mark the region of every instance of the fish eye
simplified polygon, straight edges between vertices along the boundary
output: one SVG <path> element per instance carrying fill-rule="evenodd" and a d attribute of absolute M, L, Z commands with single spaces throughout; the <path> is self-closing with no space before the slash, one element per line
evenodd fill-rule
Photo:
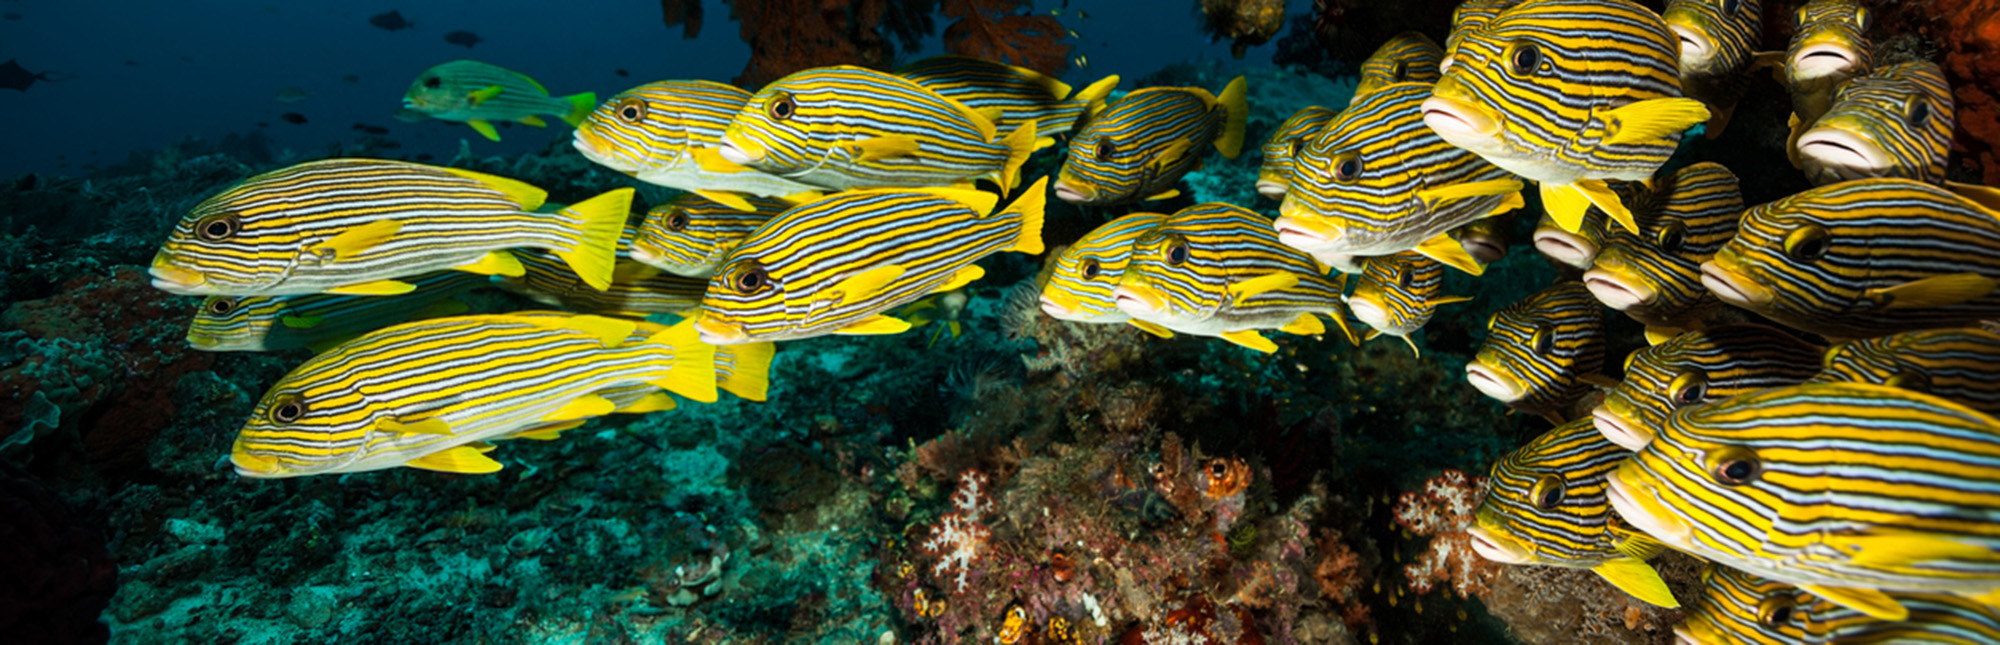
<path fill-rule="evenodd" d="M 229 298 L 217 297 L 210 299 L 207 305 L 208 312 L 217 316 L 226 316 L 236 309 L 238 303 L 235 299 Z"/>
<path fill-rule="evenodd" d="M 1677 221 L 1669 221 L 1661 227 L 1656 237 L 1656 245 L 1661 251 L 1672 254 L 1680 253 L 1685 244 L 1686 228 L 1683 224 Z"/>
<path fill-rule="evenodd" d="M 207 219 L 197 224 L 197 233 L 201 239 L 212 241 L 220 241 L 228 239 L 236 235 L 240 230 L 240 221 L 234 215 L 223 215 Z"/>
<path fill-rule="evenodd" d="M 1727 16 L 1737 13 L 1741 6 L 1740 0 L 1724 0 L 1723 5 L 1722 13 Z"/>
<path fill-rule="evenodd" d="M 1295 157 L 1302 155 L 1303 150 L 1305 146 L 1305 142 L 1304 137 L 1293 138 L 1290 147 L 1291 155 Z"/>
<path fill-rule="evenodd" d="M 1627 354 L 1621 366 L 1621 372 L 1629 373 L 1632 369 L 1632 366 L 1640 354 L 1638 349 Z"/>
<path fill-rule="evenodd" d="M 295 422 L 302 418 L 306 410 L 304 403 L 299 398 L 287 396 L 276 401 L 271 408 L 270 416 L 273 421 L 279 423 L 290 423 Z"/>
<path fill-rule="evenodd" d="M 1759 602 L 1757 609 L 1757 619 L 1759 623 L 1767 627 L 1779 627 L 1791 622 L 1795 612 L 1795 604 L 1790 597 L 1774 595 L 1765 598 Z"/>
<path fill-rule="evenodd" d="M 1739 446 L 1731 446 L 1711 453 L 1708 458 L 1707 471 L 1716 482 L 1728 486 L 1738 486 L 1751 482 L 1760 472 L 1760 464 L 1755 454 L 1746 448 Z"/>
<path fill-rule="evenodd" d="M 671 231 L 682 231 L 689 225 L 689 216 L 684 212 L 676 212 L 667 218 L 666 223 L 666 227 Z"/>
<path fill-rule="evenodd" d="M 1932 384 L 1928 376 L 1924 373 L 1905 370 L 1896 373 L 1884 380 L 1883 384 L 1890 387 L 1917 392 L 1929 392 Z"/>
<path fill-rule="evenodd" d="M 1185 264 L 1189 256 L 1189 251 L 1185 242 L 1180 240 L 1176 240 L 1168 248 L 1166 257 L 1166 261 L 1169 265 L 1178 266 Z"/>
<path fill-rule="evenodd" d="M 1097 260 L 1091 258 L 1087 258 L 1083 261 L 1081 271 L 1083 276 L 1087 279 L 1095 279 L 1101 274 L 1101 267 Z"/>
<path fill-rule="evenodd" d="M 741 271 L 736 277 L 734 282 L 739 292 L 747 294 L 758 292 L 768 284 L 768 273 L 763 267 L 754 265 Z"/>
<path fill-rule="evenodd" d="M 1487 331 L 1490 333 L 1494 330 L 1497 325 L 1498 319 L 1499 317 L 1497 313 L 1494 315 L 1490 316 L 1485 325 Z"/>
<path fill-rule="evenodd" d="M 1544 58 L 1538 47 L 1534 43 L 1526 42 L 1514 44 L 1512 51 L 1508 53 L 1507 58 L 1511 64 L 1511 70 L 1515 76 L 1526 76 L 1534 73 L 1544 64 Z"/>
<path fill-rule="evenodd" d="M 441 77 L 437 76 L 431 76 L 424 79 L 423 82 L 424 87 L 435 89 L 441 87 L 442 81 Z"/>
<path fill-rule="evenodd" d="M 1795 13 L 1795 26 L 1803 26 L 1808 20 L 1808 13 L 1805 6 L 1801 6 Z"/>
<path fill-rule="evenodd" d="M 1793 231 L 1785 238 L 1783 247 L 1787 256 L 1793 260 L 1802 263 L 1812 263 L 1822 258 L 1828 250 L 1829 242 L 1829 233 L 1823 228 L 1816 225 L 1810 225 Z"/>
<path fill-rule="evenodd" d="M 1912 97 L 1909 105 L 1906 109 L 1906 120 L 1912 128 L 1920 128 L 1926 126 L 1931 114 L 1930 104 L 1921 97 Z"/>
<path fill-rule="evenodd" d="M 1404 61 L 1399 61 L 1394 64 L 1391 74 L 1392 79 L 1399 82 L 1408 80 L 1408 63 Z"/>
<path fill-rule="evenodd" d="M 772 98 L 767 107 L 767 111 L 772 120 L 785 121 L 792 119 L 795 115 L 797 107 L 795 100 L 789 93 L 779 92 Z"/>
<path fill-rule="evenodd" d="M 1546 356 L 1552 354 L 1554 347 L 1554 331 L 1548 323 L 1538 323 L 1535 328 L 1531 340 L 1531 345 L 1536 354 Z"/>
<path fill-rule="evenodd" d="M 1544 510 L 1552 510 L 1564 500 L 1566 493 L 1566 486 L 1563 480 L 1553 475 L 1545 475 L 1536 481 L 1530 492 L 1531 499 L 1537 508 Z"/>
<path fill-rule="evenodd" d="M 1116 150 L 1113 142 L 1107 138 L 1099 140 L 1094 152 L 1096 160 L 1103 162 L 1109 162 L 1116 153 Z"/>
<path fill-rule="evenodd" d="M 1412 287 L 1414 278 L 1414 272 L 1409 266 L 1400 266 L 1397 270 L 1397 281 L 1399 288 L 1407 290 Z"/>
<path fill-rule="evenodd" d="M 1860 31 L 1866 32 L 1872 25 L 1873 15 L 1862 7 L 1857 7 L 1853 18 L 1853 22 Z"/>
<path fill-rule="evenodd" d="M 1360 174 L 1362 170 L 1362 164 L 1359 155 L 1349 152 L 1336 159 L 1334 167 L 1334 178 L 1340 181 L 1347 182 L 1354 181 Z"/>
<path fill-rule="evenodd" d="M 645 101 L 636 97 L 626 97 L 618 102 L 616 109 L 616 115 L 620 120 L 630 124 L 637 124 L 641 122 L 647 111 Z"/>
<path fill-rule="evenodd" d="M 1691 405 L 1701 402 L 1707 395 L 1708 384 L 1705 373 L 1700 371 L 1687 371 L 1677 376 L 1669 383 L 1669 397 L 1676 407 Z"/>

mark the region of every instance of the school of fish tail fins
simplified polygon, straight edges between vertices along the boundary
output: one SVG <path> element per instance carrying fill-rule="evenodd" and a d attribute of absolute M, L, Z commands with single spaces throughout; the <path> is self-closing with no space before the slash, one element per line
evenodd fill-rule
<path fill-rule="evenodd" d="M 1410 344 L 1438 307 L 1471 298 L 1445 292 L 1448 271 L 1477 275 L 1507 251 L 1507 232 L 1534 184 L 1540 208 L 1535 247 L 1577 273 L 1495 313 L 1466 377 L 1478 391 L 1557 427 L 1498 461 L 1470 532 L 1479 555 L 1510 564 L 1587 568 L 1649 604 L 1691 607 L 1678 633 L 1687 642 L 1827 642 L 1858 637 L 2000 642 L 2000 331 L 2000 192 L 1943 179 L 1955 108 L 1941 69 L 1924 61 L 1874 67 L 1867 11 L 1855 0 L 1813 0 L 1797 11 L 1798 34 L 1784 51 L 1762 52 L 1760 0 L 1669 0 L 1662 15 L 1628 0 L 1467 0 L 1443 48 L 1415 32 L 1393 36 L 1368 60 L 1349 105 L 1300 109 L 1264 142 L 1255 192 L 1278 202 L 1276 219 L 1223 202 L 1145 213 L 1213 150 L 1232 159 L 1245 147 L 1247 86 L 1143 88 L 1114 96 L 1115 75 L 1079 89 L 1040 73 L 968 57 L 927 58 L 891 73 L 846 66 L 802 70 L 753 92 L 703 80 L 647 83 L 598 102 L 590 93 L 555 99 L 526 75 L 461 60 L 425 70 L 405 98 L 407 116 L 461 122 L 494 139 L 493 122 L 572 122 L 575 148 L 594 163 L 686 194 L 635 218 L 628 188 L 569 205 L 547 204 L 544 190 L 501 176 L 394 161 L 329 158 L 256 175 L 200 204 L 174 230 L 151 266 L 156 287 L 204 297 L 189 342 L 213 351 L 318 350 L 262 398 L 231 454 L 242 476 L 281 477 L 407 467 L 465 473 L 495 472 L 495 441 L 552 438 L 599 416 L 673 409 L 676 399 L 764 398 L 775 342 L 838 334 L 891 334 L 937 320 L 953 334 L 981 259 L 1000 252 L 1042 254 L 1046 199 L 1129 210 L 1043 260 L 1040 308 L 1068 324 L 1128 324 L 1154 336 L 1205 335 L 1268 354 L 1272 331 L 1320 338 L 1332 325 L 1351 343 L 1387 334 Z M 1787 153 L 1816 189 L 1747 207 L 1734 173 L 1712 161 L 1664 169 L 1691 132 L 1719 133 L 1759 68 L 1768 68 L 1793 98 Z M 1670 548 L 1712 562 L 1701 598 L 1676 599 L 1646 560 Z M 503 287 L 560 310 L 471 315 L 457 297 L 480 286 Z M 1648 342 L 1607 378 L 1606 307 L 1643 325 Z M 1043 148 L 1065 155 L 1055 177 L 1023 178 L 1023 163 Z"/>

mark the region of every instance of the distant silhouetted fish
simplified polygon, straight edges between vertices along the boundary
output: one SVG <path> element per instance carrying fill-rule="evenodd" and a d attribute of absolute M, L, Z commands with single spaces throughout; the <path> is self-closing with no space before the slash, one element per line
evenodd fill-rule
<path fill-rule="evenodd" d="M 408 21 L 397 11 L 392 11 L 376 15 L 369 18 L 369 23 L 379 28 L 390 31 L 395 31 L 412 27 L 414 23 Z"/>
<path fill-rule="evenodd" d="M 351 127 L 355 130 L 374 135 L 386 135 L 389 131 L 387 128 L 364 123 L 355 123 Z"/>
<path fill-rule="evenodd" d="M 9 12 L 3 15 L 6 20 L 21 20 L 23 16 L 19 13 Z"/>
<path fill-rule="evenodd" d="M 623 68 L 618 68 L 613 71 L 616 75 L 622 78 L 630 75 L 629 71 Z"/>
<path fill-rule="evenodd" d="M 308 119 L 302 114 L 294 112 L 288 112 L 280 115 L 281 119 L 290 123 L 303 125 L 307 123 Z"/>
<path fill-rule="evenodd" d="M 11 89 L 19 91 L 25 91 L 37 81 L 58 82 L 70 79 L 67 78 L 57 78 L 49 72 L 30 72 L 18 64 L 14 58 L 0 65 L 0 88 Z"/>
<path fill-rule="evenodd" d="M 449 43 L 463 46 L 470 49 L 483 40 L 478 35 L 470 31 L 462 30 L 458 30 L 450 33 L 444 36 L 444 40 Z"/>
<path fill-rule="evenodd" d="M 360 80 L 360 76 L 353 74 L 348 74 L 341 77 L 341 81 L 345 83 L 358 83 Z"/>

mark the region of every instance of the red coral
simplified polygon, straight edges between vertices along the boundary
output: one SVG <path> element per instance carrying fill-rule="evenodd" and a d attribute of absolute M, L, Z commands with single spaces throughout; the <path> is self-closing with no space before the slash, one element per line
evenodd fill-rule
<path fill-rule="evenodd" d="M 893 63 L 895 46 L 888 33 L 910 43 L 930 28 L 922 3 L 905 0 L 732 0 L 733 14 L 741 25 L 740 34 L 753 53 L 743 73 L 733 80 L 736 85 L 754 89 L 791 73 L 807 68 L 838 65 L 857 65 L 881 69 Z"/>
<path fill-rule="evenodd" d="M 1070 45 L 1061 42 L 1065 32 L 1061 23 L 1053 17 L 1025 14 L 1031 7 L 1023 0 L 943 0 L 942 13 L 957 20 L 947 27 L 943 36 L 947 51 L 955 54 L 995 60 L 1030 68 L 1052 76 L 1059 74 L 1065 67 Z"/>
<path fill-rule="evenodd" d="M 1933 24 L 1941 26 L 1942 37 L 1927 39 L 1941 44 L 1946 51 L 1945 66 L 1957 105 L 1957 143 L 1969 160 L 1974 160 L 1983 171 L 1983 183 L 1990 185 L 2000 184 L 2000 0 L 1942 0 L 1928 5 L 1933 15 Z"/>
<path fill-rule="evenodd" d="M 1470 477 L 1458 470 L 1448 470 L 1425 483 L 1423 490 L 1403 493 L 1393 511 L 1395 522 L 1418 536 L 1432 536 L 1424 553 L 1403 569 L 1411 589 L 1419 594 L 1428 593 L 1442 583 L 1462 597 L 1482 597 L 1490 591 L 1490 584 L 1499 571 L 1498 565 L 1477 555 L 1471 548 L 1471 537 L 1464 530 L 1471 525 L 1485 485 L 1484 478 Z"/>
<path fill-rule="evenodd" d="M 663 22 L 667 27 L 681 26 L 683 30 L 683 38 L 689 39 L 698 38 L 704 15 L 701 0 L 661 0 Z"/>

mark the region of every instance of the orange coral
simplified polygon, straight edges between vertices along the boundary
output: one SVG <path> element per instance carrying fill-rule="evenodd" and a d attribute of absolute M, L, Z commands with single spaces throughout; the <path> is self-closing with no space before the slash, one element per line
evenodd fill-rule
<path fill-rule="evenodd" d="M 1005 612 L 1002 624 L 995 639 L 1002 645 L 1012 645 L 1020 640 L 1030 630 L 1030 623 L 1027 612 L 1020 604 L 1016 603 L 1010 605 Z"/>
<path fill-rule="evenodd" d="M 894 38 L 904 43 L 906 49 L 913 49 L 920 37 L 931 31 L 928 3 L 912 0 L 732 0 L 733 16 L 741 23 L 740 36 L 751 47 L 752 55 L 744 71 L 733 82 L 740 86 L 754 89 L 791 73 L 813 67 L 849 64 L 883 69 L 892 64 L 896 50 Z"/>
<path fill-rule="evenodd" d="M 995 60 L 1030 68 L 1052 76 L 1059 74 L 1065 66 L 1070 46 L 1061 42 L 1065 29 L 1054 17 L 1025 14 L 1031 7 L 1023 0 L 943 0 L 941 8 L 943 14 L 957 20 L 946 28 L 943 38 L 948 53 Z"/>

